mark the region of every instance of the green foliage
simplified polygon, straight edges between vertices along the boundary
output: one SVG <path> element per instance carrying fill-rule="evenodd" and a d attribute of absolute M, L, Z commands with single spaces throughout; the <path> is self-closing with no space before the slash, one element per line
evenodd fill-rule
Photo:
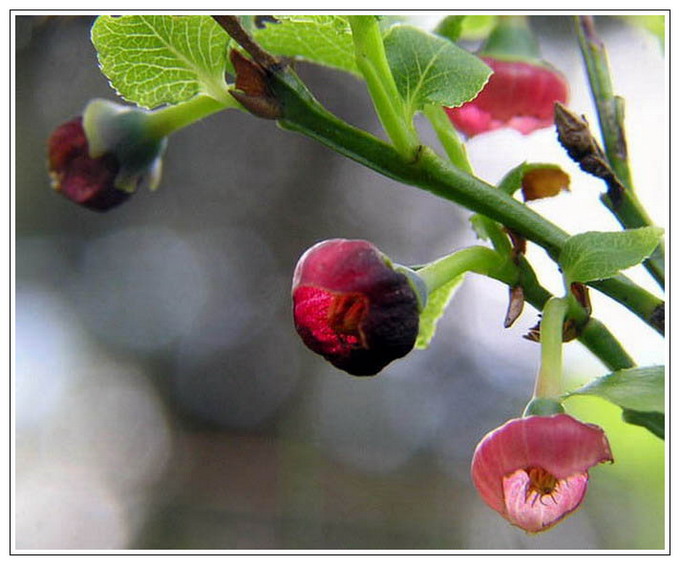
<path fill-rule="evenodd" d="M 498 15 L 467 15 L 463 21 L 461 35 L 461 39 L 466 40 L 476 40 L 486 38 L 494 28 L 498 20 Z"/>
<path fill-rule="evenodd" d="M 568 239 L 559 257 L 559 263 L 566 278 L 572 282 L 587 282 L 609 278 L 616 275 L 620 271 L 638 264 L 650 255 L 658 245 L 663 233 L 663 229 L 656 227 L 646 227 L 616 232 L 587 232 L 575 235 Z"/>
<path fill-rule="evenodd" d="M 620 406 L 623 408 L 643 412 L 654 412 L 663 413 L 665 405 L 664 400 L 664 366 L 652 366 L 650 367 L 639 367 L 617 371 L 594 380 L 582 387 L 570 393 L 570 395 L 592 395 L 600 397 Z"/>
<path fill-rule="evenodd" d="M 494 28 L 499 17 L 495 15 L 450 15 L 443 18 L 436 28 L 434 32 L 452 41 L 467 40 L 477 40 L 486 38 Z"/>
<path fill-rule="evenodd" d="M 154 108 L 164 104 L 174 104 L 185 101 L 199 93 L 204 93 L 218 100 L 223 100 L 228 96 L 224 76 L 229 37 L 210 16 L 127 15 L 118 17 L 102 16 L 98 17 L 92 29 L 91 38 L 96 49 L 101 69 L 118 93 L 126 100 L 147 108 Z"/>
<path fill-rule="evenodd" d="M 407 112 L 412 115 L 421 110 L 427 104 L 451 107 L 459 106 L 475 97 L 484 86 L 491 74 L 491 70 L 479 58 L 460 48 L 448 40 L 411 26 L 398 25 L 391 28 L 384 37 L 385 50 L 397 87 L 405 102 Z"/>
<path fill-rule="evenodd" d="M 437 26 L 434 32 L 454 42 L 459 39 L 462 33 L 464 21 L 467 16 L 461 15 L 450 16 L 446 16 Z"/>
<path fill-rule="evenodd" d="M 447 307 L 454 295 L 457 289 L 464 280 L 464 275 L 456 277 L 446 284 L 431 293 L 428 297 L 426 306 L 420 316 L 419 332 L 415 346 L 418 349 L 426 349 L 429 345 L 436 331 L 438 321 L 444 313 Z"/>
<path fill-rule="evenodd" d="M 664 47 L 665 37 L 665 15 L 627 15 L 622 17 L 626 20 L 647 30 L 656 36 L 662 48 Z"/>
<path fill-rule="evenodd" d="M 353 41 L 349 24 L 346 18 L 339 16 L 301 15 L 297 16 L 276 16 L 278 23 L 268 23 L 261 29 L 254 30 L 254 37 L 262 47 L 274 54 L 301 59 L 349 72 L 358 75 L 360 74 L 355 62 Z"/>
<path fill-rule="evenodd" d="M 627 423 L 644 427 L 659 438 L 664 438 L 664 415 L 665 409 L 664 380 L 665 370 L 663 366 L 652 366 L 650 367 L 639 367 L 617 371 L 594 380 L 567 395 L 567 397 L 578 396 L 593 396 L 601 398 L 619 406 L 623 409 L 622 416 Z"/>
<path fill-rule="evenodd" d="M 498 185 L 499 190 L 511 195 L 515 193 L 521 186 L 523 177 L 528 164 L 524 162 L 509 171 L 502 179 Z"/>
<path fill-rule="evenodd" d="M 623 420 L 630 424 L 644 427 L 652 433 L 661 439 L 665 439 L 665 419 L 664 414 L 656 412 L 641 412 L 633 410 L 624 409 L 622 413 Z"/>

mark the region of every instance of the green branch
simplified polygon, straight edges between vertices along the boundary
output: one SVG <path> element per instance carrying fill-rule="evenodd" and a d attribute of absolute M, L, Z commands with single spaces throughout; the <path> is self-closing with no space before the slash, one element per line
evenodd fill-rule
<path fill-rule="evenodd" d="M 629 229 L 654 225 L 635 193 L 628 156 L 624 124 L 624 104 L 622 99 L 614 94 L 607 54 L 604 46 L 597 34 L 592 16 L 576 16 L 576 27 L 579 44 L 586 67 L 592 95 L 596 105 L 599 123 L 603 138 L 606 157 L 618 182 L 610 188 L 601 198 L 602 202 L 615 216 L 623 227 Z M 662 242 L 657 248 L 650 258 L 645 261 L 644 265 L 657 282 L 663 287 L 665 279 L 665 267 L 664 246 Z"/>
<path fill-rule="evenodd" d="M 273 72 L 270 78 L 270 86 L 277 99 L 281 101 L 284 115 L 278 122 L 282 128 L 301 133 L 354 160 L 388 177 L 405 184 L 418 187 L 490 218 L 543 247 L 556 261 L 569 234 L 514 198 L 486 182 L 447 163 L 426 147 L 421 147 L 416 159 L 407 159 L 392 146 L 364 131 L 350 125 L 333 115 L 320 105 L 292 72 Z M 650 317 L 652 311 L 664 303 L 625 277 L 620 275 L 591 285 L 623 304 L 644 321 L 659 330 Z"/>
<path fill-rule="evenodd" d="M 539 311 L 543 310 L 545 306 L 553 297 L 538 281 L 534 272 L 527 260 L 522 257 L 513 262 L 499 252 L 482 246 L 473 246 L 461 250 L 433 262 L 418 270 L 418 276 L 424 281 L 429 293 L 467 272 L 472 272 L 493 278 L 511 287 L 521 286 L 526 301 Z M 580 328 L 579 341 L 611 370 L 616 370 L 633 367 L 635 363 L 618 341 L 601 322 L 593 318 L 575 301 L 569 301 L 568 318 L 574 320 Z"/>
<path fill-rule="evenodd" d="M 419 143 L 417 134 L 407 118 L 402 99 L 395 82 L 388 63 L 379 27 L 375 16 L 348 16 L 349 21 L 352 31 L 357 65 L 365 80 L 379 118 L 390 139 L 401 154 L 407 156 L 412 156 Z"/>
<path fill-rule="evenodd" d="M 539 244 L 556 260 L 568 234 L 510 196 L 461 169 L 448 164 L 427 148 L 419 146 L 415 155 L 407 157 L 391 145 L 364 131 L 350 125 L 329 112 L 318 103 L 297 76 L 277 61 L 261 55 L 256 49 L 248 49 L 250 53 L 266 74 L 268 94 L 274 97 L 280 105 L 282 115 L 278 121 L 281 128 L 303 134 L 389 178 L 427 190 L 443 198 L 462 205 L 511 229 L 528 239 Z M 620 345 L 604 326 L 591 320 L 580 338 L 592 352 L 612 370 L 633 366 L 633 362 Z M 526 300 L 540 310 L 551 295 L 541 287 L 526 259 L 520 257 L 517 263 L 519 281 L 524 290 Z M 635 294 L 639 289 L 628 281 L 621 281 L 628 292 Z M 612 280 L 600 282 L 600 287 L 606 294 Z M 246 45 L 255 42 L 243 40 Z M 506 285 L 509 279 L 504 274 Z"/>

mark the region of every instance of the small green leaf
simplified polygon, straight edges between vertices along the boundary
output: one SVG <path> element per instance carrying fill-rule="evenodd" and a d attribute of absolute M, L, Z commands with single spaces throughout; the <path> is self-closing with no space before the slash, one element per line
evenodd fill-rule
<path fill-rule="evenodd" d="M 503 178 L 498 185 L 498 189 L 512 196 L 521 186 L 522 180 L 527 163 L 523 162 L 509 171 Z"/>
<path fill-rule="evenodd" d="M 428 297 L 426 306 L 420 316 L 419 333 L 417 337 L 415 347 L 418 349 L 426 349 L 434 336 L 438 322 L 455 293 L 457 289 L 464 280 L 464 275 L 460 275 L 438 289 L 431 293 Z"/>
<path fill-rule="evenodd" d="M 637 265 L 650 255 L 658 245 L 664 230 L 658 227 L 645 227 L 617 232 L 587 232 L 570 237 L 566 242 L 559 257 L 559 262 L 565 276 L 569 281 L 585 283 L 591 281 L 609 278 L 616 275 L 621 270 Z"/>
<path fill-rule="evenodd" d="M 480 214 L 473 214 L 469 219 L 472 228 L 476 235 L 478 239 L 489 241 L 490 239 L 490 234 L 488 228 L 488 218 Z"/>
<path fill-rule="evenodd" d="M 153 108 L 165 104 L 174 104 L 185 101 L 199 93 L 205 93 L 218 100 L 223 100 L 228 97 L 224 76 L 229 37 L 219 25 L 209 16 L 126 15 L 117 17 L 109 16 L 98 17 L 91 31 L 92 42 L 96 49 L 101 69 L 118 93 L 126 100 L 147 108 Z"/>
<path fill-rule="evenodd" d="M 427 104 L 451 107 L 459 106 L 475 97 L 488 81 L 492 71 L 479 58 L 460 48 L 448 40 L 414 27 L 403 25 L 398 25 L 391 28 L 384 37 L 384 43 L 387 56 L 397 86 L 411 115 L 420 110 Z"/>
<path fill-rule="evenodd" d="M 497 23 L 499 16 L 495 15 L 469 15 L 464 18 L 462 29 L 461 39 L 468 40 L 477 40 L 486 38 L 491 32 Z"/>
<path fill-rule="evenodd" d="M 664 376 L 665 372 L 663 366 L 652 366 L 650 367 L 639 367 L 620 370 L 601 377 L 574 391 L 569 395 L 591 395 L 600 397 L 626 409 L 642 412 L 651 412 L 664 413 L 665 409 L 664 394 Z"/>
<path fill-rule="evenodd" d="M 662 440 L 665 438 L 665 418 L 664 414 L 653 412 L 641 412 L 633 410 L 624 409 L 622 415 L 624 421 L 630 424 L 644 427 Z"/>
<path fill-rule="evenodd" d="M 462 33 L 464 21 L 466 17 L 465 15 L 448 15 L 436 26 L 435 33 L 452 41 L 457 41 L 460 37 Z"/>
<path fill-rule="evenodd" d="M 297 16 L 276 16 L 277 23 L 267 22 L 263 28 L 254 31 L 254 37 L 263 48 L 274 54 L 301 59 L 360 75 L 355 63 L 355 51 L 350 27 L 346 18 L 339 16 L 301 15 Z"/>
<path fill-rule="evenodd" d="M 664 48 L 665 38 L 665 15 L 626 15 L 620 17 L 654 34 L 658 40 L 662 49 Z"/>

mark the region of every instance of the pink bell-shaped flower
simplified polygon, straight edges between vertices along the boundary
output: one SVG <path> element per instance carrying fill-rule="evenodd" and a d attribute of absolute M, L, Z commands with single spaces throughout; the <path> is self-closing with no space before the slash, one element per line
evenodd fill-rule
<path fill-rule="evenodd" d="M 476 98 L 456 108 L 444 108 L 457 129 L 469 137 L 502 128 L 510 128 L 526 135 L 536 130 L 553 126 L 554 102 L 566 103 L 568 96 L 568 85 L 563 75 L 540 59 L 539 47 L 524 16 L 505 16 L 500 18 L 499 23 L 479 53 L 480 58 L 493 70 L 493 74 Z"/>
<path fill-rule="evenodd" d="M 602 462 L 613 462 L 610 446 L 603 430 L 597 426 L 583 423 L 566 414 L 547 416 L 531 416 L 512 420 L 486 435 L 476 448 L 471 467 L 472 481 L 485 502 L 511 523 L 531 533 L 537 533 L 550 528 L 577 509 L 585 495 L 589 478 L 588 469 Z"/>
<path fill-rule="evenodd" d="M 481 58 L 494 72 L 487 84 L 476 98 L 457 108 L 444 108 L 457 129 L 470 137 L 478 134 L 503 128 L 510 128 L 526 135 L 536 130 L 552 126 L 554 121 L 553 116 L 555 102 L 565 103 L 568 96 L 567 84 L 562 75 L 555 70 L 548 67 L 522 61 L 506 61 L 485 57 Z"/>

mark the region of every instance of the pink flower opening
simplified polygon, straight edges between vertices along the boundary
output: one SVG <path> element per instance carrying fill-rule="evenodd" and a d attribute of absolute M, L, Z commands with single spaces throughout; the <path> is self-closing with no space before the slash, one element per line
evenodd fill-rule
<path fill-rule="evenodd" d="M 520 61 L 504 61 L 486 57 L 481 58 L 495 71 L 486 85 L 476 98 L 457 108 L 444 108 L 457 129 L 469 137 L 502 128 L 511 128 L 525 135 L 542 128 L 550 127 L 554 124 L 553 111 L 555 101 L 566 103 L 568 96 L 568 86 L 563 76 L 557 71 L 541 65 Z"/>
<path fill-rule="evenodd" d="M 485 502 L 510 522 L 528 532 L 535 533 L 549 529 L 578 508 L 584 498 L 588 483 L 588 469 L 600 463 L 613 461 L 608 441 L 602 429 L 594 425 L 583 423 L 565 414 L 549 416 L 534 416 L 512 420 L 486 435 L 475 450 L 471 471 L 474 484 Z"/>

